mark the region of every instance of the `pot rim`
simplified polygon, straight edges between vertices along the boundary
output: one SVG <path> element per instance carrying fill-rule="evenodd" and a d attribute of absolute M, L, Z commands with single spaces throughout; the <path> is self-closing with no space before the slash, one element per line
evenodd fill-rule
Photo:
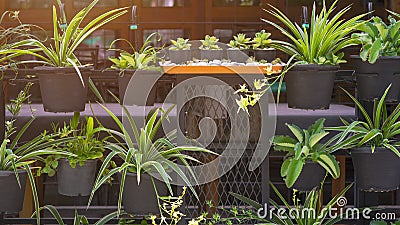
<path fill-rule="evenodd" d="M 37 66 L 33 68 L 33 70 L 38 71 L 50 71 L 59 70 L 63 70 L 70 71 L 68 70 L 75 71 L 76 71 L 74 67 L 61 67 L 43 66 Z M 87 71 L 89 71 L 95 68 L 92 66 L 78 66 L 79 70 L 86 72 Z"/>
<path fill-rule="evenodd" d="M 292 71 L 338 71 L 340 67 L 339 65 L 328 65 L 310 64 L 297 64 L 299 65 L 295 65 L 291 70 L 290 68 L 289 72 Z"/>
<path fill-rule="evenodd" d="M 388 152 L 392 152 L 394 154 L 390 149 L 383 147 L 376 147 L 374 153 L 372 153 L 371 146 L 363 146 L 365 147 L 350 148 L 349 151 L 351 153 L 369 154 L 374 154 Z M 395 148 L 399 150 L 400 148 Z"/>
<path fill-rule="evenodd" d="M 379 55 L 378 60 L 382 59 L 380 60 L 391 59 L 400 59 L 400 56 L 380 56 Z M 360 59 L 362 58 L 358 55 L 350 55 L 350 58 L 353 59 Z"/>
<path fill-rule="evenodd" d="M 3 176 L 6 175 L 14 174 L 14 171 L 2 170 L 0 170 L 0 178 L 3 174 Z M 28 172 L 27 171 L 22 169 L 17 169 L 17 173 L 19 174 L 23 174 Z"/>

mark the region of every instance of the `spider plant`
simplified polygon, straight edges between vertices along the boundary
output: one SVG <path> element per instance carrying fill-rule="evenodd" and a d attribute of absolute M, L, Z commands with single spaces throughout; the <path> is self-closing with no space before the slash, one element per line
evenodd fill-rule
<path fill-rule="evenodd" d="M 270 5 L 271 10 L 264 9 L 267 13 L 276 18 L 280 22 L 279 24 L 270 20 L 264 19 L 262 20 L 278 29 L 286 37 L 291 41 L 289 42 L 277 40 L 273 40 L 270 46 L 286 53 L 291 56 L 295 56 L 298 61 L 303 64 L 328 64 L 335 65 L 346 62 L 341 59 L 344 55 L 340 51 L 346 48 L 357 44 L 356 40 L 349 35 L 356 30 L 357 26 L 362 22 L 358 21 L 367 14 L 363 14 L 355 16 L 349 19 L 344 19 L 341 17 L 350 10 L 350 6 L 345 7 L 336 13 L 334 13 L 338 0 L 335 0 L 329 8 L 326 5 L 325 1 L 323 1 L 321 12 L 318 15 L 315 1 L 313 6 L 309 29 L 304 28 L 293 22 L 282 12 L 274 6 Z M 281 27 L 280 23 L 284 24 Z"/>
<path fill-rule="evenodd" d="M 329 130 L 341 131 L 344 135 L 351 134 L 350 140 L 352 141 L 352 144 L 347 146 L 347 148 L 370 147 L 372 152 L 373 153 L 377 147 L 383 147 L 391 150 L 398 156 L 400 157 L 400 151 L 396 148 L 400 147 L 400 142 L 396 141 L 396 136 L 400 134 L 400 105 L 399 103 L 389 116 L 386 108 L 385 99 L 390 89 L 391 85 L 389 85 L 380 100 L 375 99 L 374 104 L 374 108 L 372 114 L 372 118 L 367 112 L 367 111 L 359 101 L 348 92 L 346 90 L 342 89 L 354 102 L 364 118 L 364 121 L 358 120 L 351 122 L 351 123 L 343 119 L 344 126 L 326 128 Z"/>
<path fill-rule="evenodd" d="M 27 45 L 31 45 L 31 39 L 35 38 L 30 32 L 33 27 L 42 29 L 32 24 L 24 24 L 20 21 L 19 16 L 19 11 L 6 11 L 0 16 L 0 62 L 2 69 L 14 66 L 14 64 L 19 64 L 20 62 L 12 60 L 17 57 L 25 54 L 29 54 L 30 52 L 20 48 Z M 16 21 L 18 25 L 12 27 L 5 27 L 1 26 L 1 25 L 7 16 L 11 21 Z M 30 51 L 35 52 L 35 49 Z"/>
<path fill-rule="evenodd" d="M 18 94 L 18 98 L 11 101 L 11 105 L 7 107 L 10 112 L 13 116 L 11 120 L 6 122 L 6 134 L 0 146 L 0 171 L 13 171 L 15 175 L 18 185 L 22 188 L 19 176 L 18 174 L 19 170 L 26 170 L 31 185 L 34 201 L 35 209 L 38 210 L 39 206 L 38 197 L 36 189 L 36 186 L 33 174 L 31 170 L 31 165 L 37 161 L 45 162 L 42 156 L 51 155 L 75 156 L 73 154 L 66 152 L 52 150 L 52 146 L 69 142 L 75 138 L 62 138 L 59 133 L 53 133 L 49 134 L 45 131 L 40 135 L 25 143 L 20 143 L 18 142 L 33 122 L 35 118 L 33 117 L 22 127 L 18 131 L 14 125 L 15 120 L 14 117 L 17 116 L 21 109 L 24 102 L 29 98 L 29 94 L 27 92 L 30 88 L 26 88 Z M 40 224 L 40 217 L 38 214 L 37 218 L 38 222 L 37 224 Z"/>
<path fill-rule="evenodd" d="M 52 12 L 53 32 L 52 43 L 49 45 L 45 45 L 40 41 L 35 39 L 31 39 L 31 45 L 34 46 L 36 51 L 39 50 L 44 54 L 39 54 L 32 52 L 32 54 L 38 57 L 37 63 L 41 63 L 46 66 L 55 67 L 74 67 L 80 78 L 83 85 L 83 79 L 79 69 L 82 65 L 74 54 L 79 45 L 94 32 L 101 27 L 106 24 L 121 16 L 127 12 L 127 7 L 110 10 L 98 16 L 83 26 L 83 22 L 88 14 L 99 1 L 100 0 L 93 0 L 89 5 L 78 12 L 69 22 L 67 21 L 61 0 L 57 0 L 58 5 L 62 14 L 60 19 L 56 8 L 53 4 Z"/>
<path fill-rule="evenodd" d="M 157 109 L 150 116 L 143 128 L 139 130 L 132 116 L 126 107 L 122 105 L 123 111 L 129 122 L 129 127 L 125 127 L 119 118 L 108 109 L 104 105 L 100 104 L 105 111 L 111 116 L 121 132 L 112 130 L 109 132 L 122 139 L 126 142 L 121 145 L 110 143 L 104 147 L 112 152 L 104 160 L 97 176 L 88 205 L 90 203 L 94 194 L 110 177 L 117 173 L 121 173 L 121 178 L 118 205 L 118 211 L 120 211 L 122 202 L 122 198 L 127 172 L 137 174 L 137 183 L 140 184 L 142 174 L 159 174 L 163 181 L 167 186 L 172 196 L 172 189 L 170 183 L 172 179 L 170 175 L 171 172 L 175 173 L 179 178 L 183 180 L 197 198 L 196 193 L 190 182 L 190 178 L 197 180 L 188 163 L 190 161 L 200 163 L 198 160 L 183 152 L 198 152 L 216 154 L 204 148 L 191 146 L 175 146 L 172 142 L 176 132 L 172 132 L 161 138 L 155 140 L 155 136 L 163 121 L 168 119 L 168 114 L 174 107 L 174 105 L 169 108 L 165 111 L 162 109 Z M 123 162 L 121 166 L 116 167 L 108 172 L 105 172 L 107 167 L 115 156 L 121 158 Z M 190 176 L 188 176 L 177 166 L 176 162 L 182 163 L 189 172 Z M 161 113 L 161 117 L 157 120 L 158 113 Z M 132 138 L 130 131 L 134 133 Z M 154 181 L 152 177 L 151 178 L 154 186 Z"/>

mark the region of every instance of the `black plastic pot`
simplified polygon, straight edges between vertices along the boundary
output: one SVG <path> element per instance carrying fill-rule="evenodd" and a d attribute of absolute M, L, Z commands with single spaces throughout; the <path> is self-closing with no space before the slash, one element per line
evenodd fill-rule
<path fill-rule="evenodd" d="M 0 201 L 0 212 L 5 213 L 14 213 L 22 211 L 23 204 L 26 185 L 27 175 L 27 171 L 19 170 L 18 174 L 21 186 L 19 186 L 15 175 L 14 171 L 0 171 L 0 190 L 1 194 Z"/>
<path fill-rule="evenodd" d="M 87 100 L 88 80 L 91 68 L 80 68 L 84 83 L 84 86 L 74 68 L 45 67 L 35 67 L 36 74 L 39 78 L 42 100 L 45 111 L 52 112 L 71 112 L 84 111 Z"/>
<path fill-rule="evenodd" d="M 155 214 L 159 214 L 159 209 L 157 199 L 150 176 L 146 174 L 142 174 L 140 184 L 138 187 L 137 180 L 137 175 L 133 173 L 127 173 L 123 193 L 123 201 L 124 211 L 141 215 Z M 155 183 L 159 196 L 168 196 L 168 189 L 164 183 L 154 178 Z"/>
<path fill-rule="evenodd" d="M 350 150 L 351 155 L 355 172 L 357 188 L 364 191 L 373 192 L 377 192 L 390 191 L 399 189 L 400 183 L 400 159 L 395 153 L 388 149 L 384 148 L 376 148 L 373 154 L 370 147 L 363 147 Z"/>
<path fill-rule="evenodd" d="M 310 191 L 314 188 L 320 186 L 321 182 L 324 178 L 326 173 L 325 169 L 318 164 L 319 163 L 311 162 L 306 162 L 303 167 L 302 171 L 300 175 L 293 186 L 293 188 L 298 190 L 301 191 Z"/>
<path fill-rule="evenodd" d="M 169 57 L 171 62 L 173 63 L 180 64 L 184 64 L 187 62 L 192 60 L 191 55 L 191 50 L 173 50 L 169 49 Z"/>
<path fill-rule="evenodd" d="M 290 70 L 285 76 L 287 91 L 287 100 L 289 108 L 305 109 L 316 110 L 329 109 L 330 103 L 332 96 L 335 77 L 339 67 L 338 66 L 320 65 L 309 64 L 307 65 L 297 65 Z"/>
<path fill-rule="evenodd" d="M 244 63 L 249 59 L 249 55 L 250 51 L 249 49 L 241 49 L 243 50 L 238 49 L 234 49 L 230 48 L 231 49 L 227 49 L 227 58 L 233 62 Z"/>
<path fill-rule="evenodd" d="M 392 84 L 391 88 L 387 94 L 386 101 L 398 101 L 400 98 L 400 57 L 381 57 L 373 64 L 366 62 L 362 61 L 359 56 L 350 56 L 353 60 L 355 71 L 356 78 L 357 82 L 357 93 L 360 100 L 370 101 L 372 100 L 381 98 L 384 92 L 389 85 Z"/>
<path fill-rule="evenodd" d="M 125 103 L 125 98 L 130 98 L 132 101 L 132 98 L 147 98 L 146 105 L 147 106 L 153 106 L 155 102 L 156 96 L 156 88 L 152 86 L 152 90 L 150 92 L 149 96 L 137 96 L 124 96 L 126 95 L 126 91 L 128 87 L 130 81 L 134 75 L 145 76 L 151 76 L 156 75 L 157 72 L 151 71 L 147 71 L 143 70 L 139 71 L 133 70 L 126 70 L 121 73 L 119 72 L 121 71 L 115 71 L 119 74 L 118 78 L 119 92 L 119 98 L 121 102 Z M 142 90 L 144 91 L 140 91 L 140 93 L 146 93 L 147 90 Z M 147 81 L 143 80 L 143 83 Z M 130 104 L 129 100 L 127 103 Z M 147 78 L 143 77 L 143 79 Z"/>
<path fill-rule="evenodd" d="M 268 61 L 269 62 L 273 61 L 276 57 L 276 49 L 271 48 L 269 49 L 254 49 L 253 51 L 254 57 L 257 61 L 264 60 Z"/>
<path fill-rule="evenodd" d="M 97 164 L 97 160 L 87 160 L 83 166 L 81 166 L 78 163 L 75 168 L 71 167 L 67 159 L 61 159 L 58 166 L 57 170 L 58 192 L 63 195 L 70 196 L 89 196 L 92 190 L 94 183 L 96 174 Z"/>
<path fill-rule="evenodd" d="M 224 54 L 224 50 L 220 49 L 221 50 L 203 50 L 203 48 L 200 52 L 201 56 L 201 59 L 204 60 L 206 59 L 210 61 L 216 60 L 220 60 L 222 59 Z"/>

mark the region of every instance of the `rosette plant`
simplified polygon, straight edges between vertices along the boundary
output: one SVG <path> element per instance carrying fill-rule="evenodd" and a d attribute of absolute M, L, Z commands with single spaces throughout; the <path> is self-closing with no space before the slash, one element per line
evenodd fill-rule
<path fill-rule="evenodd" d="M 223 50 L 218 44 L 219 39 L 214 36 L 206 35 L 203 40 L 200 40 L 201 44 L 200 48 L 199 46 L 201 57 L 201 59 L 211 61 L 217 59 L 217 60 L 221 60 L 223 56 Z"/>
<path fill-rule="evenodd" d="M 171 40 L 172 45 L 173 46 L 169 47 L 169 57 L 171 62 L 179 64 L 186 63 L 191 60 L 191 43 L 189 43 L 189 39 L 179 38 L 176 40 Z"/>
<path fill-rule="evenodd" d="M 90 68 L 86 65 L 82 65 L 75 54 L 75 52 L 85 39 L 86 39 L 94 32 L 106 24 L 114 20 L 123 15 L 127 12 L 127 8 L 120 8 L 107 11 L 86 23 L 83 23 L 87 16 L 100 0 L 94 0 L 86 7 L 76 13 L 70 21 L 67 20 L 64 10 L 64 6 L 61 0 L 57 0 L 61 15 L 58 15 L 55 5 L 52 9 L 53 35 L 49 44 L 43 43 L 37 39 L 32 39 L 30 45 L 34 47 L 35 52 L 30 53 L 39 59 L 34 62 L 43 64 L 43 66 L 35 68 L 39 79 L 44 107 L 45 111 L 60 112 L 84 111 L 85 107 L 89 74 Z"/>

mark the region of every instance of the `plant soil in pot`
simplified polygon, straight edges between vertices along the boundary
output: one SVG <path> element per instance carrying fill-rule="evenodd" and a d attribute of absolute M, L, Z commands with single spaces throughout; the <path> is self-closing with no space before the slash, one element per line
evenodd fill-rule
<path fill-rule="evenodd" d="M 84 111 L 87 100 L 88 80 L 91 68 L 80 68 L 81 74 L 83 79 L 84 85 L 83 85 L 79 76 L 74 68 L 48 67 L 35 67 L 36 74 L 39 78 L 42 100 L 45 112 L 71 112 Z"/>
<path fill-rule="evenodd" d="M 238 49 L 231 48 L 227 49 L 227 58 L 233 62 L 244 63 L 249 59 L 249 55 L 250 51 L 249 49 Z"/>
<path fill-rule="evenodd" d="M 169 49 L 169 57 L 171 62 L 177 64 L 184 64 L 187 62 L 192 60 L 191 54 L 191 50 L 175 50 Z"/>
<path fill-rule="evenodd" d="M 276 50 L 274 48 L 271 48 L 267 49 L 255 49 L 253 50 L 254 58 L 258 61 L 262 60 L 266 60 L 268 62 L 272 62 L 276 57 Z"/>
<path fill-rule="evenodd" d="M 147 215 L 150 213 L 155 214 L 159 214 L 159 209 L 156 194 L 154 190 L 152 181 L 150 176 L 146 174 L 142 174 L 140 183 L 139 187 L 137 183 L 137 178 L 136 174 L 132 173 L 127 173 L 123 193 L 123 200 L 124 211 L 131 213 L 142 215 Z M 160 181 L 155 178 L 154 179 L 159 196 L 168 196 L 168 191 L 167 186 L 161 181 Z"/>
<path fill-rule="evenodd" d="M 146 75 L 147 76 L 152 76 L 157 74 L 158 72 L 147 70 L 139 70 L 141 71 L 133 70 L 126 70 L 121 73 L 118 70 L 119 76 L 118 75 L 119 93 L 119 98 L 121 102 L 125 103 L 125 97 L 129 98 L 129 100 L 134 100 L 134 98 L 145 98 L 147 97 L 146 106 L 153 106 L 155 102 L 156 96 L 156 87 L 152 87 L 152 88 L 149 95 L 150 96 L 144 96 L 147 90 L 134 90 L 138 93 L 142 93 L 144 95 L 138 96 L 125 96 L 127 88 L 128 88 L 130 81 L 134 75 L 142 76 L 140 80 L 142 80 L 139 82 L 143 82 L 146 83 Z M 134 86 L 137 87 L 145 87 L 141 85 L 140 85 Z M 127 104 L 132 104 L 132 102 L 128 101 Z"/>
<path fill-rule="evenodd" d="M 390 191 L 399 189 L 400 183 L 400 158 L 394 153 L 390 150 L 385 148 L 376 148 L 373 154 L 370 147 L 364 147 L 350 150 L 355 172 L 357 188 L 364 191 L 377 192 Z"/>
<path fill-rule="evenodd" d="M 293 188 L 298 190 L 301 191 L 311 191 L 314 187 L 319 187 L 321 183 L 324 178 L 326 173 L 325 169 L 318 164 L 319 163 L 311 162 L 306 162 L 303 167 L 302 171 L 293 186 Z"/>
<path fill-rule="evenodd" d="M 317 110 L 322 109 L 329 109 L 330 103 L 332 96 L 335 77 L 338 70 L 339 66 L 320 65 L 309 64 L 305 65 L 297 65 L 287 72 L 285 76 L 287 91 L 287 100 L 289 108 Z"/>
<path fill-rule="evenodd" d="M 224 50 L 220 49 L 210 50 L 201 49 L 200 51 L 201 57 L 202 60 L 206 60 L 206 59 L 210 61 L 217 60 L 221 60 L 223 57 Z"/>
<path fill-rule="evenodd" d="M 0 212 L 5 213 L 13 213 L 22 211 L 23 204 L 26 185 L 27 175 L 27 171 L 19 170 L 18 174 L 21 186 L 19 186 L 15 175 L 14 171 L 0 171 L 0 187 L 1 193 L 0 208 Z"/>
<path fill-rule="evenodd" d="M 63 195 L 70 196 L 89 196 L 92 190 L 95 179 L 97 166 L 97 160 L 87 160 L 83 166 L 80 166 L 78 162 L 75 168 L 71 167 L 67 159 L 61 159 L 59 162 L 57 174 L 58 188 L 58 192 Z"/>
<path fill-rule="evenodd" d="M 370 101 L 380 98 L 389 84 L 392 84 L 391 88 L 386 98 L 386 101 L 398 101 L 400 98 L 400 67 L 398 66 L 400 63 L 400 57 L 380 57 L 373 65 L 366 61 L 367 62 L 362 61 L 359 56 L 350 56 L 353 60 L 354 64 L 356 78 L 357 84 L 357 92 L 359 100 Z"/>

